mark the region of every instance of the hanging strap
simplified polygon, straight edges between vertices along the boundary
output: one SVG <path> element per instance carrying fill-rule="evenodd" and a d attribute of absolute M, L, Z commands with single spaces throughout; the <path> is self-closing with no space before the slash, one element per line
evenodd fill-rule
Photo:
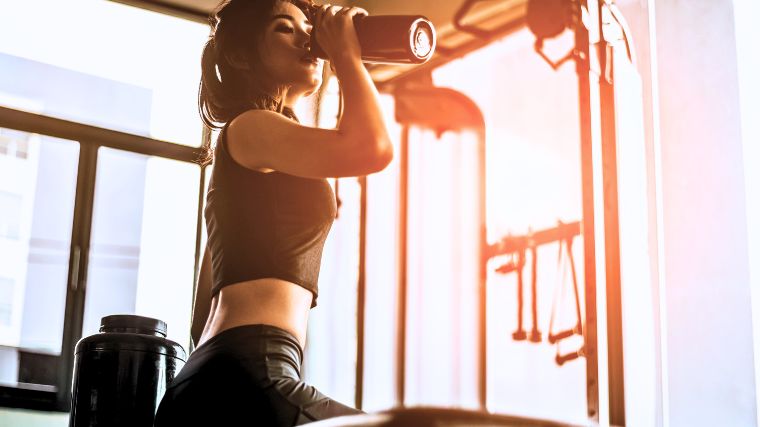
<path fill-rule="evenodd" d="M 527 340 L 527 334 L 523 326 L 523 313 L 524 309 L 523 290 L 524 283 L 523 280 L 523 270 L 525 263 L 525 250 L 520 250 L 517 255 L 518 259 L 516 265 L 514 267 L 517 273 L 517 300 L 518 304 L 517 317 L 517 330 L 512 335 L 513 339 L 517 341 Z"/>
<path fill-rule="evenodd" d="M 564 242 L 567 262 L 562 263 L 563 257 L 563 241 L 559 241 L 558 267 L 560 278 L 559 282 L 555 290 L 555 298 L 552 305 L 552 311 L 550 319 L 549 336 L 549 342 L 556 345 L 556 350 L 555 361 L 560 366 L 567 362 L 578 358 L 584 355 L 584 350 L 583 346 L 577 350 L 563 355 L 560 352 L 560 341 L 575 335 L 583 335 L 582 320 L 580 309 L 580 299 L 572 247 L 573 237 L 569 237 Z M 571 270 L 574 294 L 576 317 L 576 325 L 569 329 L 556 333 L 553 332 L 553 327 L 556 314 L 559 309 L 560 303 L 565 300 L 565 280 L 567 269 L 567 263 Z M 557 294 L 562 294 L 558 301 Z"/>
<path fill-rule="evenodd" d="M 531 264 L 531 292 L 532 314 L 532 328 L 529 339 L 532 343 L 538 343 L 542 341 L 542 335 L 538 328 L 537 290 L 537 248 L 534 243 L 530 248 L 532 257 Z"/>

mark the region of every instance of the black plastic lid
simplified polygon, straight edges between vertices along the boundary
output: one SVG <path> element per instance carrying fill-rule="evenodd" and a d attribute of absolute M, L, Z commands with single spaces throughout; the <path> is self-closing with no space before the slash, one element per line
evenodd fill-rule
<path fill-rule="evenodd" d="M 167 326 L 165 322 L 161 320 L 142 316 L 124 314 L 126 315 L 111 315 L 103 317 L 101 320 L 100 332 L 121 332 L 145 334 L 166 337 L 167 331 Z"/>

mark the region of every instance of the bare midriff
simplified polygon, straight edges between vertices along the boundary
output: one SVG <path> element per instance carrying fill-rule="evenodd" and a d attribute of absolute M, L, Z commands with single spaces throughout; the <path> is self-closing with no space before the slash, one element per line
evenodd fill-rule
<path fill-rule="evenodd" d="M 303 349 L 304 348 L 309 311 L 312 301 L 312 293 L 299 285 L 281 279 L 271 278 L 265 278 L 236 283 L 223 287 L 217 295 L 213 297 L 209 316 L 199 342 L 198 347 L 212 337 L 230 328 L 246 325 L 265 324 L 275 326 L 287 331 L 296 337 Z"/>

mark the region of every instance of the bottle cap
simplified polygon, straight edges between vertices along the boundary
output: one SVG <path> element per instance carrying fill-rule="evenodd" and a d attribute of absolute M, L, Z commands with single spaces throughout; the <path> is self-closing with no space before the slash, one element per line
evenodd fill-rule
<path fill-rule="evenodd" d="M 167 331 L 167 326 L 165 322 L 161 320 L 143 316 L 124 314 L 120 315 L 112 315 L 106 316 L 101 319 L 100 332 L 120 332 L 135 333 L 160 336 L 166 337 Z"/>

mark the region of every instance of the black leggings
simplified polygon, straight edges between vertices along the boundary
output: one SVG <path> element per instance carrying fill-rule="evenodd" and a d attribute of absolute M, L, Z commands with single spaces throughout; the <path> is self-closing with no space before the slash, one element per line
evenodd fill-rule
<path fill-rule="evenodd" d="M 301 380 L 300 371 L 303 356 L 300 345 L 294 336 L 281 328 L 268 325 L 247 325 L 228 329 L 211 338 L 190 355 L 187 362 L 169 386 L 158 408 L 155 420 L 155 427 L 202 425 L 206 426 L 267 426 L 288 427 L 337 416 L 359 414 L 364 412 L 344 405 L 327 397 Z"/>

